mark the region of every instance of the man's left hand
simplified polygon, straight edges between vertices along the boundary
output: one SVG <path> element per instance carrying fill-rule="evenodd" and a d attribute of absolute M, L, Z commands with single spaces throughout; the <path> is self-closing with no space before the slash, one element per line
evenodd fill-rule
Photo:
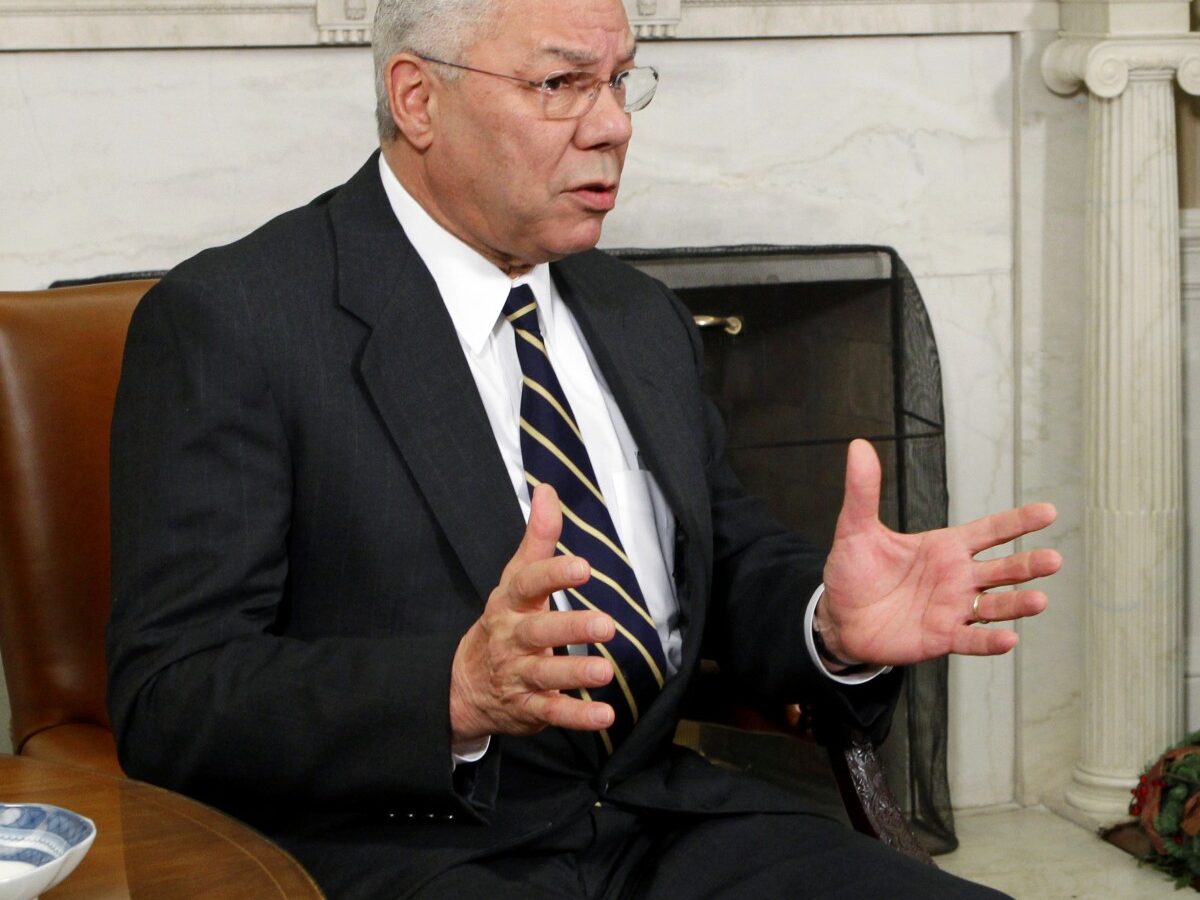
<path fill-rule="evenodd" d="M 995 559 L 975 560 L 976 554 L 1051 525 L 1057 514 L 1052 504 L 1036 503 L 984 517 L 966 524 L 912 535 L 891 531 L 879 520 L 880 464 L 873 447 L 865 440 L 852 441 L 848 454 L 845 497 L 824 574 L 825 593 L 817 608 L 817 626 L 830 653 L 842 660 L 880 665 L 905 665 L 950 654 L 997 655 L 1014 648 L 1019 637 L 1013 630 L 972 627 L 979 621 L 1010 621 L 1043 612 L 1048 601 L 1042 592 L 1030 589 L 985 593 L 988 588 L 1018 584 L 1059 571 L 1062 560 L 1056 551 L 1045 549 L 1026 551 Z"/>

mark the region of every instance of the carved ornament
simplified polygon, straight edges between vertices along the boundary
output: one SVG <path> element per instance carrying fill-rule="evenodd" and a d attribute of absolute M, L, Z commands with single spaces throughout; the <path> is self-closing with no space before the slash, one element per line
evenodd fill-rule
<path fill-rule="evenodd" d="M 674 37 L 682 15 L 682 0 L 624 0 L 627 16 L 636 37 L 640 39 Z"/>
<path fill-rule="evenodd" d="M 1192 95 L 1200 95 L 1200 34 L 1193 33 L 1152 38 L 1094 38 L 1067 36 L 1056 41 L 1047 48 L 1042 58 L 1042 74 L 1047 85 L 1056 93 L 1071 94 L 1084 85 L 1093 95 L 1111 100 L 1123 93 L 1131 78 L 1142 77 L 1176 78 L 1183 90 Z"/>
<path fill-rule="evenodd" d="M 376 0 L 0 0 L 0 50 L 70 50 L 144 48 L 309 46 L 319 44 L 369 44 Z M 880 5 L 870 0 L 623 0 L 634 32 L 641 40 L 873 35 L 1017 33 L 1057 28 L 1059 21 L 1059 0 L 886 0 L 887 16 L 879 16 Z"/>
<path fill-rule="evenodd" d="M 371 27 L 375 12 L 376 0 L 316 0 L 316 15 L 318 30 L 318 39 L 321 44 L 368 44 L 371 39 Z"/>

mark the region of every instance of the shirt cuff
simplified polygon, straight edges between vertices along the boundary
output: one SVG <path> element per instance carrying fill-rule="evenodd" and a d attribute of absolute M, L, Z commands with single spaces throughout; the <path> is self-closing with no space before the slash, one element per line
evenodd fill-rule
<path fill-rule="evenodd" d="M 830 672 L 816 648 L 813 636 L 813 623 L 817 605 L 824 594 L 824 585 L 820 584 L 813 593 L 806 610 L 804 622 L 804 630 L 806 646 L 810 656 L 820 671 L 829 679 L 842 684 L 853 685 L 865 683 L 891 670 L 892 666 L 865 668 L 846 674 Z"/>
<path fill-rule="evenodd" d="M 474 741 L 466 743 L 462 748 L 464 752 L 452 752 L 452 772 L 458 765 L 478 762 L 486 753 L 490 745 L 490 736 L 485 736 Z"/>

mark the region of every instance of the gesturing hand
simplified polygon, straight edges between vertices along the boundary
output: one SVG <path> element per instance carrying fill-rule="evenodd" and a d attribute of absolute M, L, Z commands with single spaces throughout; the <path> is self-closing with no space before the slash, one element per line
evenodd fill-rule
<path fill-rule="evenodd" d="M 1061 565 L 1059 553 L 1046 549 L 1027 551 L 992 560 L 975 560 L 976 554 L 1050 525 L 1056 517 L 1054 506 L 1044 503 L 1033 504 L 984 517 L 968 524 L 911 535 L 893 532 L 879 521 L 880 469 L 878 458 L 868 441 L 856 440 L 849 447 L 844 501 L 824 573 L 825 594 L 817 608 L 818 627 L 828 649 L 840 659 L 883 665 L 904 665 L 953 653 L 984 655 L 1005 653 L 1018 643 L 1015 631 L 970 627 L 978 619 L 1007 621 L 1040 613 L 1048 603 L 1043 592 L 1028 589 L 984 594 L 975 608 L 975 598 L 990 587 L 1020 583 L 1057 572 Z"/>
<path fill-rule="evenodd" d="M 561 507 L 554 489 L 542 484 L 533 492 L 530 517 L 522 542 L 505 568 L 481 615 L 460 641 L 451 667 L 450 714 L 453 744 L 458 745 L 492 734 L 532 734 L 549 725 L 582 730 L 602 730 L 613 723 L 614 713 L 609 704 L 579 700 L 561 692 L 570 689 L 600 687 L 613 678 L 612 664 L 598 656 L 554 655 L 553 647 L 607 641 L 614 636 L 614 624 L 610 616 L 600 612 L 550 610 L 549 596 L 556 591 L 579 586 L 588 580 L 591 571 L 583 558 L 553 555 L 562 527 Z"/>

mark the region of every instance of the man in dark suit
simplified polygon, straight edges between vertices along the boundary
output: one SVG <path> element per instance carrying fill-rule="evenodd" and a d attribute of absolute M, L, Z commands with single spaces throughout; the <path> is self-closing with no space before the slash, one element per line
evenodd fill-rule
<path fill-rule="evenodd" d="M 721 425 L 700 390 L 700 342 L 685 310 L 661 285 L 591 249 L 615 200 L 633 112 L 652 97 L 656 75 L 633 65 L 633 41 L 620 0 L 383 0 L 375 25 L 382 151 L 346 184 L 240 240 L 179 265 L 141 303 L 131 325 L 113 429 L 113 614 L 109 633 L 110 711 L 126 771 L 215 803 L 254 823 L 297 855 L 331 896 L 981 896 L 991 893 L 912 862 L 809 812 L 788 792 L 715 768 L 671 743 L 681 700 L 706 644 L 728 674 L 763 698 L 813 698 L 877 735 L 886 729 L 900 676 L 887 668 L 953 652 L 1004 653 L 1017 635 L 972 624 L 1036 614 L 1046 603 L 1039 591 L 984 592 L 1054 572 L 1059 557 L 1043 550 L 977 563 L 974 554 L 1050 524 L 1053 508 L 1036 504 L 928 535 L 895 535 L 878 522 L 879 463 L 866 442 L 852 444 L 837 539 L 827 558 L 779 527 L 739 487 L 724 461 Z M 529 424 L 526 402 L 548 404 L 581 442 L 570 454 Z M 596 520 L 566 494 L 583 482 L 595 497 Z M 529 345 L 540 353 L 548 388 L 530 375 Z M 561 482 L 539 474 L 544 463 L 573 472 Z M 536 437 L 554 458 L 535 465 Z M 606 607 L 593 588 L 626 598 Z M 635 638 L 639 616 L 655 638 Z"/>

